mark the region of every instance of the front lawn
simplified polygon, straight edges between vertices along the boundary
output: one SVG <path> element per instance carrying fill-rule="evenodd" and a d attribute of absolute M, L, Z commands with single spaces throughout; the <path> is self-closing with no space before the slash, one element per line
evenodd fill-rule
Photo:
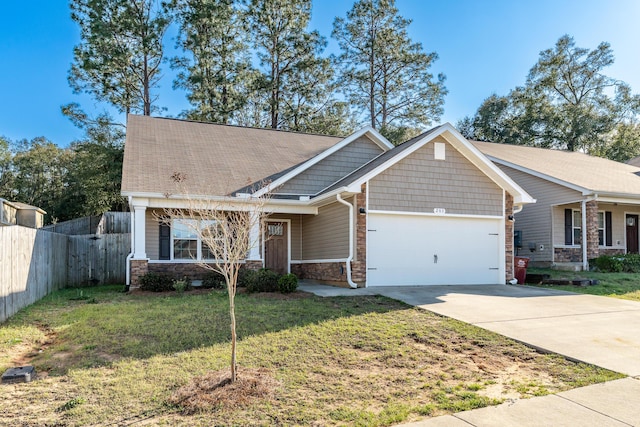
<path fill-rule="evenodd" d="M 573 292 L 613 297 L 637 301 L 640 301 L 640 273 L 608 273 L 585 271 L 576 272 L 547 269 L 529 268 L 527 273 L 538 274 L 548 274 L 554 279 L 573 279 L 584 278 L 598 280 L 598 285 L 588 286 L 575 286 L 571 285 L 565 286 L 531 285 L 533 286 L 550 287 L 554 289 L 564 290 Z"/>
<path fill-rule="evenodd" d="M 0 327 L 0 370 L 28 363 L 34 365 L 43 378 L 31 383 L 0 386 L 0 414 L 14 425 L 127 425 L 135 422 L 144 425 L 339 425 L 382 426 L 500 403 L 506 399 L 536 396 L 622 377 L 615 373 L 585 364 L 577 364 L 555 355 L 544 355 L 499 335 L 382 297 L 373 296 L 321 298 L 298 292 L 289 296 L 258 294 L 237 296 L 240 377 L 251 368 L 272 377 L 273 391 L 267 396 L 242 405 L 219 405 L 205 411 L 187 412 L 172 399 L 178 389 L 209 372 L 228 368 L 229 338 L 226 294 L 223 290 L 197 294 L 129 295 L 117 292 L 121 287 L 101 287 L 82 291 L 63 290 L 22 311 Z"/>

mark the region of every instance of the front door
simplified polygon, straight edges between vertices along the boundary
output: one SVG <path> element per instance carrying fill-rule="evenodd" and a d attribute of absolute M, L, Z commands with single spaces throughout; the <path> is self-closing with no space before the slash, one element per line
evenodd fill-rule
<path fill-rule="evenodd" d="M 288 248 L 288 228 L 286 222 L 266 222 L 265 245 L 265 267 L 281 274 L 287 274 L 289 269 Z"/>
<path fill-rule="evenodd" d="M 626 245 L 627 253 L 639 253 L 639 246 L 638 223 L 639 215 L 626 214 Z"/>

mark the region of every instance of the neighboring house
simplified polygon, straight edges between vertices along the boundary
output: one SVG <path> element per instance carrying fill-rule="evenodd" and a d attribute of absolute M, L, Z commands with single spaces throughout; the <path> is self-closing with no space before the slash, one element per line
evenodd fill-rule
<path fill-rule="evenodd" d="M 502 284 L 513 275 L 512 213 L 533 200 L 523 189 L 484 156 L 449 124 L 437 127 L 397 147 L 369 127 L 343 138 L 129 115 L 123 166 L 122 195 L 128 197 L 133 223 L 130 284 L 137 286 L 140 275 L 150 272 L 165 272 L 198 278 L 202 273 L 192 256 L 203 258 L 208 253 L 196 236 L 190 236 L 177 219 L 169 225 L 158 221 L 165 207 L 178 208 L 189 206 L 185 196 L 177 193 L 171 177 L 177 172 L 186 174 L 186 193 L 200 197 L 233 199 L 228 209 L 252 210 L 252 198 L 270 192 L 263 227 L 252 230 L 253 239 L 268 233 L 261 246 L 251 250 L 245 263 L 247 268 L 267 267 L 282 272 L 292 272 L 302 278 L 353 286 L 459 284 Z M 251 196 L 247 196 L 247 187 L 268 183 Z"/>
<path fill-rule="evenodd" d="M 0 226 L 5 225 L 19 225 L 32 228 L 41 228 L 44 223 L 44 216 L 46 212 L 40 208 L 23 203 L 17 202 L 11 202 L 4 199 L 0 198 Z"/>
<path fill-rule="evenodd" d="M 582 269 L 588 269 L 588 260 L 603 254 L 639 253 L 640 185 L 640 168 L 638 167 L 580 153 L 512 145 L 481 142 L 472 143 L 531 195 L 536 198 L 536 205 L 527 206 L 517 217 L 514 230 L 520 233 L 521 248 L 518 254 L 530 257 L 535 265 L 554 265 L 567 263 Z"/>

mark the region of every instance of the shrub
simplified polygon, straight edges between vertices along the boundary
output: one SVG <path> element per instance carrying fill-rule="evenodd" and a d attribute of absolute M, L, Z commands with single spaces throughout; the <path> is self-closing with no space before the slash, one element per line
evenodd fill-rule
<path fill-rule="evenodd" d="M 253 278 L 248 282 L 246 287 L 248 292 L 276 292 L 278 289 L 278 280 L 280 276 L 277 272 L 269 269 L 264 268 L 259 270 L 255 273 Z"/>
<path fill-rule="evenodd" d="M 282 276 L 278 279 L 278 290 L 283 294 L 295 292 L 298 286 L 298 277 L 294 274 L 290 273 Z"/>
<path fill-rule="evenodd" d="M 254 282 L 255 275 L 257 274 L 256 271 L 243 268 L 238 271 L 237 287 L 248 287 L 250 283 Z"/>
<path fill-rule="evenodd" d="M 181 278 L 183 279 L 179 279 L 173 280 L 173 287 L 177 292 L 181 294 L 185 291 L 191 290 L 192 288 L 190 279 L 186 277 Z"/>
<path fill-rule="evenodd" d="M 159 292 L 170 291 L 174 290 L 173 285 L 173 278 L 166 274 L 162 274 L 149 272 L 144 275 L 140 277 L 140 289 L 144 291 Z"/>
<path fill-rule="evenodd" d="M 640 273 L 640 254 L 627 254 L 623 256 L 623 271 L 630 273 Z"/>
<path fill-rule="evenodd" d="M 226 282 L 224 277 L 221 273 L 212 271 L 207 273 L 204 277 L 202 281 L 202 287 L 208 289 L 226 289 Z"/>
<path fill-rule="evenodd" d="M 592 261 L 597 270 L 604 272 L 623 272 L 623 261 L 621 257 L 614 256 L 602 255 Z"/>

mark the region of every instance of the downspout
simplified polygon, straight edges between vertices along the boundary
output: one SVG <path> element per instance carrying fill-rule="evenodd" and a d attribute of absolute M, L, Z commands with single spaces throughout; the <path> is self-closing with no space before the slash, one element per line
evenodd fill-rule
<path fill-rule="evenodd" d="M 588 244 L 587 237 L 587 229 L 586 206 L 586 199 L 581 200 L 581 206 L 582 238 L 582 265 L 583 271 L 589 271 L 589 266 L 587 257 L 588 255 L 587 248 Z"/>
<path fill-rule="evenodd" d="M 353 243 L 353 224 L 354 220 L 353 205 L 349 203 L 342 199 L 340 194 L 337 194 L 336 197 L 337 201 L 342 204 L 348 206 L 349 210 L 349 254 L 346 260 L 347 282 L 351 288 L 357 288 L 357 284 L 352 280 L 351 263 L 353 259 L 354 246 Z"/>
<path fill-rule="evenodd" d="M 128 200 L 131 220 L 130 218 L 131 247 L 131 252 L 127 255 L 126 260 L 126 283 L 124 291 L 127 292 L 130 290 L 131 271 L 130 273 L 131 265 L 131 260 L 133 257 L 133 253 L 135 246 L 135 226 L 134 213 L 132 209 L 132 197 L 129 195 Z"/>

